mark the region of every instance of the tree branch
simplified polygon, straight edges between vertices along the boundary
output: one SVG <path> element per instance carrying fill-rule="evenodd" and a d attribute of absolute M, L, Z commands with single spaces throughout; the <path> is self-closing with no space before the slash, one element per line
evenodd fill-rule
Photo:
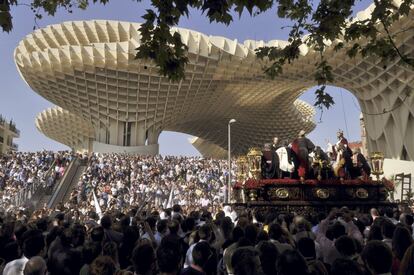
<path fill-rule="evenodd" d="M 403 62 L 413 67 L 414 67 L 414 65 L 406 55 L 402 54 L 392 37 L 392 35 L 391 35 L 387 25 L 385 24 L 384 20 L 380 20 L 382 25 L 383 26 L 386 33 L 389 41 L 399 57 L 400 57 Z"/>
<path fill-rule="evenodd" d="M 406 29 L 404 29 L 393 34 L 392 36 L 394 37 L 402 33 L 406 32 L 410 30 L 414 30 L 414 26 L 410 27 Z"/>

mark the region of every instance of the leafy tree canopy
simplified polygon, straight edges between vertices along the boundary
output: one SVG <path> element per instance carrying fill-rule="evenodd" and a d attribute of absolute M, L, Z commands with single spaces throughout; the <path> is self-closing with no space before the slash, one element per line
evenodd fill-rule
<path fill-rule="evenodd" d="M 189 16 L 189 9 L 201 10 L 210 21 L 230 25 L 233 19 L 233 10 L 240 15 L 246 12 L 251 16 L 256 16 L 276 6 L 278 18 L 288 19 L 292 22 L 288 40 L 289 44 L 285 48 L 271 47 L 260 47 L 256 52 L 258 58 L 267 59 L 272 62 L 263 70 L 269 77 L 273 78 L 282 73 L 284 64 L 293 62 L 299 58 L 299 48 L 303 43 L 320 53 L 320 61 L 315 64 L 315 79 L 320 87 L 315 93 L 316 97 L 314 105 L 320 109 L 331 107 L 334 103 L 333 99 L 325 90 L 325 85 L 333 81 L 332 69 L 324 57 L 327 41 L 341 41 L 334 46 L 335 50 L 343 49 L 346 44 L 351 46 L 345 49 L 348 56 L 352 58 L 359 54 L 364 57 L 375 56 L 387 61 L 391 59 L 398 58 L 406 64 L 414 68 L 414 57 L 407 56 L 399 50 L 394 41 L 397 35 L 401 35 L 407 31 L 414 31 L 413 29 L 402 30 L 397 33 L 390 33 L 389 29 L 392 24 L 402 16 L 407 16 L 410 12 L 414 0 L 374 0 L 375 6 L 371 17 L 360 21 L 350 20 L 356 4 L 356 0 L 320 0 L 316 5 L 310 0 L 175 0 L 151 0 L 152 8 L 147 10 L 143 17 L 144 21 L 139 30 L 142 36 L 141 44 L 138 48 L 136 57 L 152 60 L 159 68 L 159 73 L 176 82 L 185 76 L 184 70 L 188 59 L 186 54 L 187 46 L 183 44 L 179 34 L 170 31 L 171 27 L 176 26 L 182 16 Z M 41 19 L 43 14 L 53 16 L 58 9 L 64 9 L 71 13 L 74 8 L 85 9 L 92 3 L 105 4 L 111 0 L 0 0 L 0 25 L 3 31 L 10 32 L 13 26 L 12 8 L 17 5 L 25 5 L 30 7 L 34 13 L 35 20 Z"/>

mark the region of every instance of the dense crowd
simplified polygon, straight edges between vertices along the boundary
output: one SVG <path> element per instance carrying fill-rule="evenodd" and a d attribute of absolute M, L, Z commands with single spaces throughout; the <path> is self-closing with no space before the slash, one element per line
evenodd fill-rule
<path fill-rule="evenodd" d="M 11 196 L 10 190 L 16 190 L 31 184 L 36 179 L 42 179 L 48 186 L 65 173 L 65 168 L 74 155 L 67 153 L 54 154 L 46 152 L 34 153 L 14 153 L 1 160 L 2 197 L 0 207 L 0 269 L 5 275 L 64 274 L 223 274 L 329 275 L 414 274 L 413 215 L 409 209 L 374 209 L 368 214 L 346 208 L 332 209 L 328 214 L 323 211 L 298 213 L 259 209 L 236 209 L 223 205 L 226 193 L 225 184 L 229 171 L 225 161 L 192 157 L 148 157 L 119 154 L 96 154 L 85 158 L 86 168 L 67 203 L 58 205 L 55 209 L 39 209 L 32 213 L 25 209 L 15 209 L 8 205 L 7 196 Z M 56 164 L 49 176 L 45 177 L 52 163 Z"/>
<path fill-rule="evenodd" d="M 213 212 L 223 203 L 226 187 L 225 183 L 228 175 L 227 162 L 222 160 L 206 159 L 194 157 L 153 156 L 149 157 L 132 155 L 112 154 L 95 154 L 89 158 L 89 163 L 71 197 L 71 202 L 77 204 L 84 213 L 94 205 L 95 199 L 101 211 L 116 209 L 126 209 L 146 202 L 154 210 L 160 210 L 174 204 L 180 204 L 185 212 L 202 207 L 206 207 Z"/>
<path fill-rule="evenodd" d="M 346 208 L 334 209 L 328 213 L 285 213 L 273 211 L 235 210 L 227 206 L 214 215 L 205 208 L 185 214 L 179 204 L 161 211 L 152 211 L 147 207 L 132 207 L 126 212 L 116 208 L 106 211 L 100 219 L 95 211 L 88 211 L 86 220 L 81 218 L 73 209 L 61 208 L 52 213 L 39 211 L 30 218 L 24 211 L 8 213 L 3 212 L 0 216 L 0 256 L 5 275 L 16 274 L 183 274 L 294 274 L 333 274 L 337 275 L 382 274 L 414 274 L 413 214 L 395 209 L 372 209 L 370 214 L 363 214 Z"/>
<path fill-rule="evenodd" d="M 51 152 L 44 151 L 40 152 L 11 152 L 0 157 L 0 207 L 13 208 L 15 203 L 15 198 L 21 190 L 27 189 L 37 182 L 46 183 L 46 174 L 50 169 L 52 164 L 55 163 L 56 173 L 52 173 L 49 182 L 51 187 L 54 183 L 59 175 L 63 174 L 68 161 L 70 161 L 70 154 L 66 152 L 61 152 L 57 153 Z"/>

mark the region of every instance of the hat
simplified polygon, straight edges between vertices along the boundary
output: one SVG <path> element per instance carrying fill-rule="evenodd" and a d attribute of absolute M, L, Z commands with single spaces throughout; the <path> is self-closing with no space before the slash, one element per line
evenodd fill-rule
<path fill-rule="evenodd" d="M 305 130 L 301 130 L 299 133 L 300 138 L 301 136 L 305 136 L 306 133 Z"/>

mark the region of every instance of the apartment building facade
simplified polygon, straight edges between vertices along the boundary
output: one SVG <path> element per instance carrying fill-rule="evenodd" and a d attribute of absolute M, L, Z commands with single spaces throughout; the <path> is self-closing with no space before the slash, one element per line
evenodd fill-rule
<path fill-rule="evenodd" d="M 10 151 L 16 151 L 18 150 L 18 146 L 14 141 L 15 138 L 19 138 L 20 134 L 20 132 L 16 127 L 15 123 L 11 120 L 7 121 L 4 117 L 0 115 L 0 155 L 4 154 Z"/>

